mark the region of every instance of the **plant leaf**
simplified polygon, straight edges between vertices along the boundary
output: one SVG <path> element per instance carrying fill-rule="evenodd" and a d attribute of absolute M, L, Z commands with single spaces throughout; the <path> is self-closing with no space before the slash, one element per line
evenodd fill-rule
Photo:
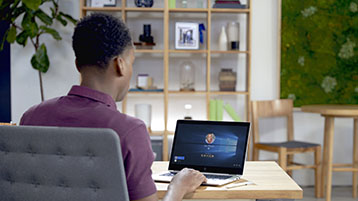
<path fill-rule="evenodd" d="M 17 18 L 19 16 L 26 11 L 25 7 L 24 6 L 20 6 L 19 8 L 14 9 L 11 17 L 11 21 L 15 21 Z"/>
<path fill-rule="evenodd" d="M 63 26 L 66 26 L 67 25 L 67 21 L 62 18 L 61 15 L 57 15 L 56 18 L 56 20 L 60 22 Z"/>
<path fill-rule="evenodd" d="M 27 39 L 29 36 L 28 32 L 25 30 L 26 31 L 22 31 L 16 38 L 17 43 L 21 45 L 26 46 L 27 40 Z"/>
<path fill-rule="evenodd" d="M 37 10 L 41 4 L 41 0 L 22 0 L 22 1 L 24 5 L 32 10 Z"/>
<path fill-rule="evenodd" d="M 33 17 L 32 13 L 26 12 L 26 13 L 23 18 L 21 25 L 22 25 L 22 28 L 28 32 L 30 37 L 32 38 L 36 36 L 38 32 L 38 28 L 37 24 L 34 19 L 34 15 Z"/>
<path fill-rule="evenodd" d="M 49 59 L 47 53 L 46 47 L 43 43 L 38 49 L 31 59 L 31 63 L 33 68 L 42 72 L 45 73 L 48 71 L 50 63 L 49 64 Z"/>
<path fill-rule="evenodd" d="M 77 20 L 75 19 L 71 16 L 62 12 L 58 13 L 69 21 L 73 23 L 75 26 L 77 24 Z"/>
<path fill-rule="evenodd" d="M 8 32 L 7 34 L 7 38 L 6 38 L 9 43 L 11 43 L 15 42 L 16 38 L 16 27 L 12 26 L 11 27 Z"/>
<path fill-rule="evenodd" d="M 10 9 L 10 5 L 14 2 L 14 0 L 10 0 L 6 2 L 2 2 L 2 4 L 0 6 L 0 19 L 3 20 L 7 20 L 8 18 L 9 13 Z"/>
<path fill-rule="evenodd" d="M 35 16 L 39 18 L 42 22 L 48 25 L 51 25 L 53 23 L 52 18 L 43 11 L 44 10 L 39 9 L 35 12 Z"/>
<path fill-rule="evenodd" d="M 56 14 L 55 15 L 55 11 L 52 7 L 51 9 L 50 7 L 51 13 L 52 18 L 55 18 Z"/>
<path fill-rule="evenodd" d="M 62 39 L 59 33 L 54 29 L 44 26 L 40 26 L 40 30 L 41 29 L 46 33 L 51 34 L 53 38 L 57 40 L 61 40 Z"/>

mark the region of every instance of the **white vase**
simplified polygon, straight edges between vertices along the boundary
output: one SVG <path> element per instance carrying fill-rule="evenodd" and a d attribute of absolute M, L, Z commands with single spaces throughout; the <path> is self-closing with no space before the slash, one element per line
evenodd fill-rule
<path fill-rule="evenodd" d="M 219 50 L 224 51 L 228 50 L 227 49 L 228 44 L 228 40 L 227 35 L 225 30 L 225 26 L 222 26 L 221 32 L 219 38 L 218 44 Z"/>

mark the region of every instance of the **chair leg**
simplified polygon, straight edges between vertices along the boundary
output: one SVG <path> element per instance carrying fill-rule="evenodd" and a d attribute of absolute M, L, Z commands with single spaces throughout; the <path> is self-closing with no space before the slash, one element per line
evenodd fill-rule
<path fill-rule="evenodd" d="M 287 163 L 288 165 L 292 165 L 293 164 L 294 156 L 293 154 L 289 154 L 287 157 Z M 290 177 L 292 177 L 292 170 L 288 170 L 287 172 Z"/>
<path fill-rule="evenodd" d="M 321 146 L 318 146 L 314 152 L 315 156 L 314 158 L 316 167 L 315 168 L 315 194 L 316 198 L 322 198 L 323 196 L 321 179 L 322 175 L 321 160 Z"/>
<path fill-rule="evenodd" d="M 354 119 L 354 123 L 353 146 L 353 166 L 354 168 L 358 168 L 358 133 L 358 118 L 356 118 Z M 353 186 L 352 184 L 353 192 L 353 198 L 355 198 L 357 197 L 358 179 L 358 172 L 356 171 L 354 171 L 353 174 Z"/>
<path fill-rule="evenodd" d="M 253 146 L 253 154 L 252 158 L 253 156 L 253 161 L 258 161 L 259 159 L 259 149 L 257 147 Z"/>
<path fill-rule="evenodd" d="M 279 157 L 278 162 L 282 169 L 285 171 L 287 170 L 287 149 L 282 147 L 281 149 L 280 147 L 280 150 L 278 154 L 279 154 Z"/>

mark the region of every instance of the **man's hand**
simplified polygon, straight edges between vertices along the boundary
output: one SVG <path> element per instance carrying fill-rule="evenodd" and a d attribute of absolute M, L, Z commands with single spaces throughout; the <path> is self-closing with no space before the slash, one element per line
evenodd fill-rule
<path fill-rule="evenodd" d="M 174 176 L 168 188 L 168 190 L 172 190 L 178 193 L 182 194 L 182 196 L 183 196 L 188 193 L 194 192 L 203 182 L 206 182 L 206 178 L 203 174 L 196 170 L 192 169 L 184 168 L 179 173 Z"/>

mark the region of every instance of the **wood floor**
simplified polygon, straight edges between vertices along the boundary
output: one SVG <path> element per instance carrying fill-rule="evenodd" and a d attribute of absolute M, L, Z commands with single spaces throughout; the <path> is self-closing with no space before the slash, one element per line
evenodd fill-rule
<path fill-rule="evenodd" d="M 332 188 L 332 201 L 358 201 L 358 198 L 353 199 L 355 198 L 352 197 L 352 188 L 351 186 L 343 187 L 338 187 L 338 186 Z M 314 195 L 314 188 L 312 187 L 303 187 L 304 195 L 303 201 L 325 201 L 325 198 L 317 199 Z"/>

